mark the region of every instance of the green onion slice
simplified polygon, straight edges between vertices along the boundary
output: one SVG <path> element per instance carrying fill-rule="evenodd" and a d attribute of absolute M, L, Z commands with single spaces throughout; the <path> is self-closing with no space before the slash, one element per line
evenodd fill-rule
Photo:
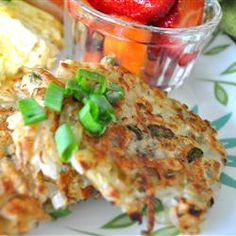
<path fill-rule="evenodd" d="M 106 96 L 108 100 L 111 104 L 115 104 L 125 96 L 125 94 L 124 90 L 117 85 L 115 84 L 110 84 L 107 89 Z"/>
<path fill-rule="evenodd" d="M 67 96 L 74 96 L 77 100 L 82 102 L 84 98 L 86 98 L 88 96 L 87 93 L 82 90 L 79 85 L 77 81 L 75 80 L 69 80 L 66 82 L 65 89 L 64 95 L 65 94 Z"/>
<path fill-rule="evenodd" d="M 60 158 L 60 160 L 64 163 L 68 162 L 74 152 L 77 150 L 78 146 L 76 138 L 70 125 L 66 124 L 62 124 L 57 130 L 55 134 L 55 139 L 57 150 L 59 154 Z"/>
<path fill-rule="evenodd" d="M 94 95 L 90 95 L 89 99 L 95 103 L 99 108 L 99 120 L 106 122 L 115 122 L 117 120 L 115 114 L 114 115 L 114 110 L 112 106 L 104 95 L 100 95 L 92 94 Z"/>
<path fill-rule="evenodd" d="M 84 69 L 80 69 L 76 74 L 76 79 L 79 85 L 82 90 L 88 93 L 97 94 L 104 94 L 106 90 L 107 85 L 107 81 L 105 77 L 102 75 L 96 72 L 89 71 Z"/>
<path fill-rule="evenodd" d="M 45 106 L 57 112 L 59 112 L 61 111 L 64 95 L 64 88 L 61 87 L 56 84 L 51 82 L 48 87 L 45 95 L 44 102 Z"/>
<path fill-rule="evenodd" d="M 81 123 L 86 130 L 92 134 L 98 135 L 102 135 L 105 131 L 106 129 L 106 125 L 99 121 L 98 122 L 99 109 L 98 105 L 94 102 L 90 100 L 88 100 L 84 106 L 79 112 L 78 116 Z"/>
<path fill-rule="evenodd" d="M 22 115 L 25 125 L 29 125 L 33 124 L 38 123 L 47 119 L 47 115 L 40 106 L 34 98 L 27 98 L 29 99 L 25 99 L 19 100 L 18 105 L 20 111 Z"/>

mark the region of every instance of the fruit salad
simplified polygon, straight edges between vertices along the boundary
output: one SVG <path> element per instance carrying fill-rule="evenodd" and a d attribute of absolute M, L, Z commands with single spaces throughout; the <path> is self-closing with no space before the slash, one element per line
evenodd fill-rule
<path fill-rule="evenodd" d="M 206 6 L 205 2 L 210 2 L 213 0 L 108 0 L 67 0 L 67 9 L 75 24 L 73 29 L 72 36 L 73 40 L 77 42 L 79 47 L 74 48 L 75 54 L 84 62 L 98 62 L 105 56 L 115 56 L 116 63 L 124 67 L 129 71 L 138 75 L 150 84 L 164 89 L 169 90 L 180 85 L 189 74 L 197 57 L 202 49 L 204 44 L 216 25 L 211 28 L 201 32 L 201 27 L 204 23 L 204 14 Z"/>

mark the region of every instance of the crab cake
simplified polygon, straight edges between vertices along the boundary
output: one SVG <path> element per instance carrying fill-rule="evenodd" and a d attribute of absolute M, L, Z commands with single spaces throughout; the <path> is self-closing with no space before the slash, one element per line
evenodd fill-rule
<path fill-rule="evenodd" d="M 45 191 L 42 195 L 42 201 L 45 201 L 50 198 L 55 208 L 63 207 L 81 200 L 87 199 L 93 191 L 93 188 L 89 185 L 88 180 L 84 181 L 82 177 L 77 174 L 75 170 L 68 165 L 63 165 L 59 160 L 54 140 L 54 134 L 59 122 L 60 117 L 56 112 L 48 111 L 48 119 L 42 123 L 30 126 L 25 126 L 20 112 L 16 111 L 11 115 L 7 119 L 8 128 L 12 138 L 14 151 L 12 158 L 17 166 L 19 168 L 27 172 L 31 172 L 33 176 L 34 181 L 39 182 L 44 186 Z M 51 74 L 47 70 L 39 69 L 25 75 L 22 79 L 17 82 L 15 86 L 16 96 L 20 99 L 28 97 L 33 97 L 42 105 L 44 97 L 48 84 L 52 82 L 62 85 L 63 83 L 58 80 Z M 77 135 L 80 135 L 79 130 Z M 39 198 L 41 193 L 38 193 Z"/>
<path fill-rule="evenodd" d="M 2 103 L 0 103 L 0 234 L 7 234 L 12 235 L 26 233 L 37 225 L 37 223 L 50 219 L 49 213 L 60 208 L 66 207 L 81 200 L 84 200 L 91 196 L 94 190 L 90 184 L 72 168 L 68 165 L 64 165 L 58 161 L 53 138 L 53 132 L 58 123 L 58 114 L 51 112 L 49 115 L 49 119 L 43 124 L 31 126 L 24 126 L 21 116 L 16 109 L 5 105 L 1 107 Z M 49 73 L 43 70 L 37 70 L 32 74 L 31 72 L 21 79 L 20 78 L 12 88 L 15 88 L 15 93 L 16 97 L 21 98 L 29 96 L 34 96 L 39 101 L 43 99 L 45 89 L 50 81 L 54 81 L 60 83 Z M 23 205 L 27 205 L 27 208 L 22 208 Z"/>
<path fill-rule="evenodd" d="M 77 187 L 69 192 L 75 195 L 77 200 L 89 198 L 91 191 L 91 184 L 107 200 L 118 206 L 134 220 L 141 222 L 143 214 L 146 211 L 148 222 L 147 233 L 151 232 L 154 226 L 155 216 L 155 204 L 158 199 L 162 203 L 166 219 L 176 225 L 182 233 L 197 233 L 200 229 L 200 224 L 204 221 L 207 212 L 214 202 L 214 195 L 213 188 L 219 181 L 221 171 L 226 162 L 226 153 L 223 147 L 216 139 L 216 132 L 209 123 L 193 113 L 184 105 L 167 97 L 161 90 L 150 88 L 136 77 L 122 68 L 104 64 L 82 64 L 71 61 L 60 62 L 56 77 L 42 69 L 34 71 L 26 75 L 16 86 L 17 96 L 21 98 L 33 97 L 44 109 L 47 114 L 48 119 L 36 124 L 25 126 L 21 115 L 18 111 L 8 118 L 8 124 L 15 147 L 15 158 L 17 165 L 41 176 L 44 182 L 54 183 L 58 193 L 52 201 L 58 205 L 64 202 L 69 183 L 75 183 Z M 83 124 L 78 120 L 77 115 L 82 106 L 81 102 L 71 97 L 65 97 L 62 108 L 59 113 L 44 107 L 44 95 L 50 81 L 63 87 L 68 80 L 74 79 L 76 74 L 79 69 L 95 72 L 104 76 L 108 85 L 115 85 L 121 87 L 126 95 L 113 106 L 116 118 L 115 122 L 109 124 L 103 134 L 99 136 L 92 135 L 85 130 Z M 79 149 L 74 152 L 68 164 L 61 163 L 54 139 L 57 128 L 64 123 L 70 125 L 79 144 Z M 61 178 L 66 182 L 58 189 L 58 182 Z"/>
<path fill-rule="evenodd" d="M 114 106 L 117 122 L 109 125 L 105 133 L 99 137 L 91 135 L 84 131 L 79 151 L 72 157 L 72 164 L 79 174 L 87 177 L 104 198 L 120 207 L 133 219 L 141 222 L 143 209 L 147 207 L 148 226 L 146 231 L 151 232 L 154 225 L 154 203 L 157 198 L 162 202 L 167 219 L 177 226 L 180 231 L 186 233 L 199 233 L 201 223 L 206 217 L 207 212 L 214 202 L 213 185 L 218 183 L 222 169 L 226 163 L 226 153 L 223 146 L 216 138 L 217 133 L 206 120 L 202 120 L 199 116 L 188 110 L 187 106 L 167 97 L 162 91 L 150 87 L 122 68 L 99 64 L 90 64 L 82 65 L 77 62 L 65 61 L 60 64 L 56 75 L 61 80 L 75 77 L 75 73 L 81 68 L 97 72 L 104 75 L 109 83 L 114 83 L 123 88 L 125 92 L 125 98 Z"/>

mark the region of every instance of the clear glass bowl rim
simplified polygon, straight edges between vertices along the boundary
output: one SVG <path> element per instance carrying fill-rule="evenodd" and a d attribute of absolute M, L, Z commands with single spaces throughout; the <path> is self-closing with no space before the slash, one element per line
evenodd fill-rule
<path fill-rule="evenodd" d="M 220 21 L 222 16 L 222 12 L 221 7 L 218 1 L 219 0 L 206 0 L 204 4 L 211 4 L 213 7 L 215 15 L 214 16 L 211 20 L 203 24 L 197 26 L 185 28 L 165 28 L 146 25 L 135 23 L 128 22 L 111 16 L 98 11 L 90 7 L 84 3 L 80 0 L 73 0 L 71 1 L 76 1 L 85 12 L 103 20 L 113 24 L 117 24 L 121 26 L 132 28 L 149 31 L 149 32 L 158 33 L 176 34 L 187 33 L 193 33 L 197 31 L 202 31 L 207 30 L 212 27 L 215 27 Z M 72 0 L 68 0 L 66 1 L 70 1 Z"/>

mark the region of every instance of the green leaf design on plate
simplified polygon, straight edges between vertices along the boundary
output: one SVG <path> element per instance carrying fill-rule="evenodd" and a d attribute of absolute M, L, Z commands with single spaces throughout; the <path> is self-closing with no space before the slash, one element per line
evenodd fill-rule
<path fill-rule="evenodd" d="M 110 221 L 101 227 L 104 229 L 110 229 L 123 228 L 128 227 L 136 223 L 135 221 L 132 221 L 128 215 L 129 214 L 124 213 L 122 214 L 121 214 L 114 218 Z"/>
<path fill-rule="evenodd" d="M 71 214 L 71 210 L 68 208 L 63 208 L 65 209 L 60 209 L 49 213 L 49 215 L 54 219 L 52 220 L 56 220 L 58 219 L 66 216 L 70 214 Z"/>
<path fill-rule="evenodd" d="M 205 52 L 204 51 L 204 55 L 215 55 L 219 53 L 220 53 L 226 49 L 230 46 L 232 45 L 230 44 L 222 44 L 224 45 L 220 45 L 212 48 Z"/>
<path fill-rule="evenodd" d="M 226 91 L 220 84 L 221 83 L 215 82 L 215 88 L 214 86 L 215 96 L 216 98 L 221 104 L 226 105 L 227 105 L 228 101 L 228 95 Z"/>
<path fill-rule="evenodd" d="M 93 236 L 102 236 L 102 235 L 90 232 L 82 230 L 76 229 L 77 228 L 67 227 L 69 230 L 79 233 L 84 235 Z"/>
<path fill-rule="evenodd" d="M 221 75 L 232 74 L 232 73 L 236 73 L 236 62 L 235 62 L 231 64 L 226 70 L 221 73 Z"/>
<path fill-rule="evenodd" d="M 157 214 L 163 211 L 164 209 L 164 207 L 159 199 L 156 198 L 155 201 L 155 213 Z M 143 210 L 142 215 L 146 215 L 147 213 L 147 207 L 145 206 Z"/>
<path fill-rule="evenodd" d="M 150 235 L 152 236 L 175 236 L 179 234 L 180 233 L 178 229 L 174 226 L 167 226 L 169 227 L 165 227 L 155 231 Z"/>
<path fill-rule="evenodd" d="M 203 50 L 205 52 L 211 44 L 212 44 L 219 34 L 223 33 L 222 32 L 218 27 L 212 34 L 212 35 L 209 41 L 205 46 Z"/>
<path fill-rule="evenodd" d="M 215 119 L 212 123 L 211 121 L 211 124 L 213 127 L 214 128 L 217 130 L 220 130 L 225 124 L 226 126 L 226 124 L 230 119 L 232 115 L 232 111 L 231 113 L 225 115 L 216 120 Z"/>
<path fill-rule="evenodd" d="M 230 187 L 235 188 L 236 188 L 236 180 L 231 177 L 230 176 L 223 172 L 221 175 L 221 178 L 220 179 L 222 184 L 223 184 Z"/>
<path fill-rule="evenodd" d="M 236 167 L 236 156 L 232 155 L 228 155 L 228 161 L 227 166 L 232 167 Z"/>
<path fill-rule="evenodd" d="M 110 221 L 101 227 L 104 229 L 110 229 L 123 228 L 128 227 L 136 223 L 136 221 L 131 220 L 127 213 L 124 213 L 117 216 Z M 158 213 L 164 210 L 164 208 L 160 200 L 159 199 L 155 199 L 155 212 Z M 146 215 L 146 208 L 145 206 L 142 212 L 142 215 Z"/>
<path fill-rule="evenodd" d="M 192 108 L 192 112 L 198 114 L 199 110 L 199 109 L 198 105 L 196 105 Z"/>
<path fill-rule="evenodd" d="M 227 85 L 236 86 L 236 83 L 234 82 L 227 81 L 221 80 L 208 79 L 204 78 L 199 78 L 200 81 L 204 82 L 208 82 L 213 83 L 218 82 L 218 83 Z"/>
<path fill-rule="evenodd" d="M 220 143 L 221 141 L 222 143 L 226 149 L 228 149 L 236 147 L 236 138 L 228 138 L 226 139 L 220 139 Z"/>

